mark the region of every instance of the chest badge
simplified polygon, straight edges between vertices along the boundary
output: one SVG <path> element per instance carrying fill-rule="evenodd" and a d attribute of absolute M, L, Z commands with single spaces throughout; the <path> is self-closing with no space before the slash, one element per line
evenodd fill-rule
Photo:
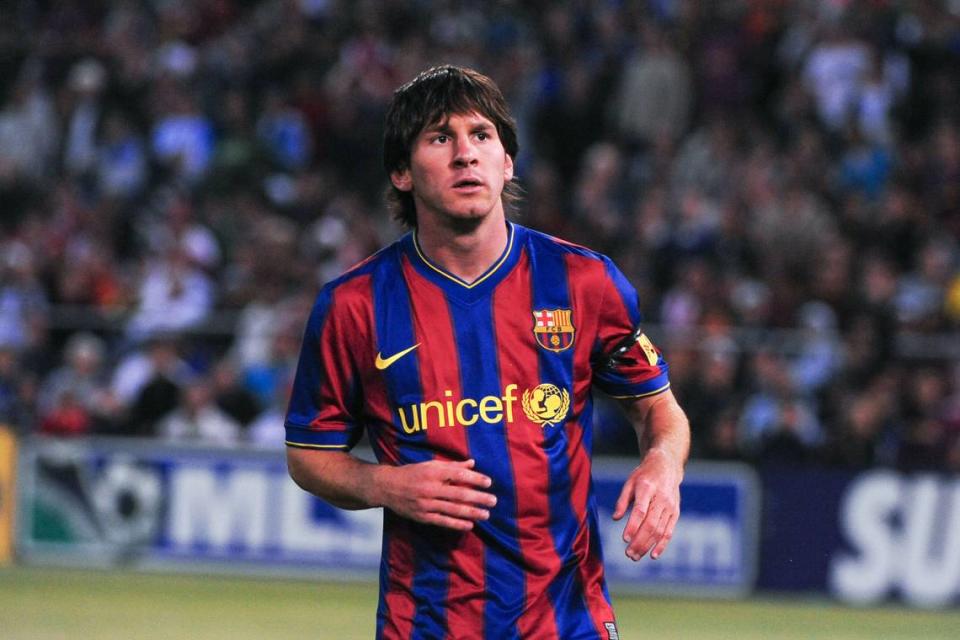
<path fill-rule="evenodd" d="M 538 344 L 545 349 L 555 352 L 560 352 L 566 350 L 573 344 L 575 333 L 575 328 L 572 323 L 572 309 L 554 309 L 550 310 L 533 310 L 534 324 L 533 331 Z"/>

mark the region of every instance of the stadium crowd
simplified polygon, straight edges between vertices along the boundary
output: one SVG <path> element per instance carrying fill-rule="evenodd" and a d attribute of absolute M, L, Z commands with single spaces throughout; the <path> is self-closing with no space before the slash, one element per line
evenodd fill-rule
<path fill-rule="evenodd" d="M 306 316 L 318 287 L 403 231 L 385 212 L 379 138 L 391 91 L 429 65 L 446 62 L 476 67 L 500 83 L 517 117 L 521 137 L 517 171 L 525 194 L 519 221 L 610 254 L 638 287 L 650 332 L 667 353 L 673 387 L 692 422 L 695 457 L 858 469 L 875 466 L 960 472 L 960 13 L 956 2 L 875 0 L 694 2 L 689 0 L 519 2 L 284 0 L 134 0 L 99 2 L 25 0 L 5 6 L 0 24 L 0 419 L 21 433 L 138 435 L 185 441 L 282 447 L 284 407 Z M 608 402 L 600 401 L 596 450 L 624 452 L 637 445 Z"/>

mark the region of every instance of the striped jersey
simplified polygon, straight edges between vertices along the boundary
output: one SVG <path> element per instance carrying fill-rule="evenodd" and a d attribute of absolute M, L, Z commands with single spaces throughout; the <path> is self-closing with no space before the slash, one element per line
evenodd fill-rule
<path fill-rule="evenodd" d="M 476 460 L 475 470 L 489 476 L 498 500 L 489 517 L 465 533 L 413 522 L 385 510 L 376 637 L 385 639 L 484 638 L 500 640 L 519 638 L 616 639 L 615 619 L 604 578 L 595 500 L 591 490 L 592 384 L 617 398 L 653 395 L 668 389 L 667 366 L 658 350 L 642 334 L 611 363 L 609 356 L 641 323 L 636 292 L 607 257 L 509 222 L 508 243 L 502 255 L 483 275 L 469 284 L 433 263 L 422 252 L 413 231 L 322 288 L 308 322 L 286 422 L 288 446 L 348 450 L 366 433 L 379 463 L 400 465 L 430 460 Z"/>

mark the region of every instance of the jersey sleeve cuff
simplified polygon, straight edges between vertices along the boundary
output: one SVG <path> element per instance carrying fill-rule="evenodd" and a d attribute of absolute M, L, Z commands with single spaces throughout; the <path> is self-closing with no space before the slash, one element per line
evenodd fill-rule
<path fill-rule="evenodd" d="M 657 395 L 666 391 L 670 388 L 670 380 L 665 372 L 642 382 L 634 383 L 609 383 L 600 385 L 602 390 L 611 396 L 619 399 L 638 398 Z"/>
<path fill-rule="evenodd" d="M 348 450 L 352 448 L 349 425 L 343 424 L 341 429 L 331 430 L 319 430 L 294 424 L 289 421 L 285 423 L 286 438 L 285 442 L 288 447 L 327 450 Z"/>

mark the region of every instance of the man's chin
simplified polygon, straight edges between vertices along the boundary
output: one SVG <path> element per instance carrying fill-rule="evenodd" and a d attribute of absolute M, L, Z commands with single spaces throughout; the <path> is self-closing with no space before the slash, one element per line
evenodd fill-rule
<path fill-rule="evenodd" d="M 472 214 L 462 215 L 447 215 L 446 221 L 449 228 L 458 234 L 467 234 L 476 231 L 485 220 L 487 215 L 478 213 Z"/>

